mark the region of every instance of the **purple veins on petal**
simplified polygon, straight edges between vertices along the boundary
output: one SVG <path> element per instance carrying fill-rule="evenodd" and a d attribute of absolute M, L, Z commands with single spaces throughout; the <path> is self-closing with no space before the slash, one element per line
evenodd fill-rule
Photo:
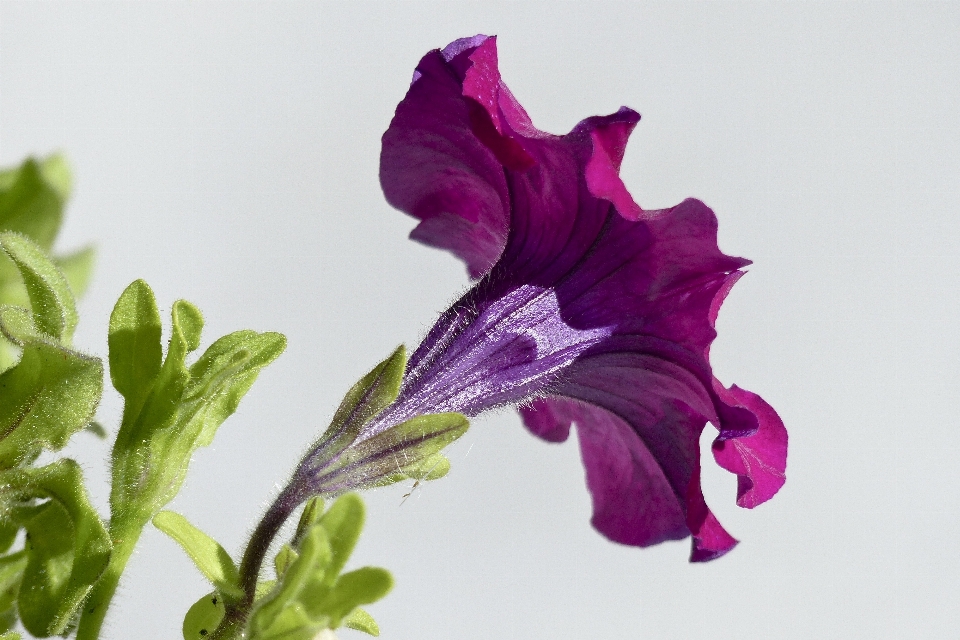
<path fill-rule="evenodd" d="M 739 476 L 738 505 L 751 508 L 771 498 L 784 483 L 787 434 L 776 412 L 757 395 L 716 381 L 708 358 L 718 307 L 749 261 L 723 254 L 717 246 L 717 216 L 694 198 L 663 210 L 643 210 L 618 176 L 627 141 L 641 116 L 625 106 L 612 115 L 588 117 L 563 137 L 539 131 L 500 77 L 495 38 L 477 36 L 456 41 L 421 58 L 411 85 L 383 139 L 380 176 L 387 201 L 420 221 L 410 238 L 453 253 L 464 261 L 475 285 L 442 316 L 410 359 L 399 398 L 364 429 L 373 434 L 422 412 L 455 411 L 469 416 L 503 404 L 518 404 L 523 421 L 533 434 L 552 442 L 564 441 L 575 423 L 593 504 L 592 525 L 611 540 L 640 547 L 692 536 L 692 562 L 717 558 L 737 544 L 707 507 L 700 489 L 700 435 L 708 421 L 720 431 L 712 447 L 717 464 Z"/>

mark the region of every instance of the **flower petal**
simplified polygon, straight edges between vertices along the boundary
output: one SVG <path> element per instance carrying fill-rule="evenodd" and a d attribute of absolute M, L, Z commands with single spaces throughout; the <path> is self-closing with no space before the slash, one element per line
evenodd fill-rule
<path fill-rule="evenodd" d="M 746 409 L 756 416 L 759 424 L 757 431 L 752 435 L 727 439 L 719 436 L 712 445 L 713 455 L 720 466 L 738 475 L 738 493 L 737 504 L 742 507 L 753 508 L 773 497 L 785 483 L 785 474 L 788 438 L 786 429 L 776 411 L 759 396 L 734 385 L 725 390 L 717 381 L 714 386 L 717 393 L 726 404 Z"/>
<path fill-rule="evenodd" d="M 755 429 L 742 430 L 715 423 L 720 432 L 712 446 L 715 459 L 720 466 L 738 475 L 738 493 L 737 504 L 742 507 L 753 508 L 773 497 L 785 483 L 788 440 L 787 432 L 777 412 L 758 395 L 733 385 L 728 390 L 715 377 L 712 381 L 712 388 L 724 406 L 747 411 L 755 417 L 756 425 Z M 722 302 L 743 273 L 733 273 L 716 293 L 710 307 L 708 316 L 710 327 L 714 327 Z M 709 359 L 709 343 L 704 350 L 705 358 Z"/>
<path fill-rule="evenodd" d="M 715 516 L 708 508 L 703 497 L 700 481 L 700 472 L 699 467 L 691 479 L 687 496 L 687 522 L 692 534 L 691 562 L 704 562 L 719 558 L 731 550 L 739 542 L 724 529 Z"/>
<path fill-rule="evenodd" d="M 606 410 L 571 400 L 553 398 L 544 402 L 539 413 L 547 406 L 558 423 L 568 426 L 575 421 L 593 505 L 592 525 L 612 541 L 635 546 L 649 546 L 668 540 L 681 539 L 689 535 L 684 506 L 660 464 L 629 424 L 621 418 Z M 523 417 L 529 420 L 529 413 Z"/>
<path fill-rule="evenodd" d="M 381 184 L 389 204 L 423 221 L 410 234 L 414 240 L 450 251 L 465 261 L 472 276 L 476 277 L 488 270 L 496 261 L 505 244 L 509 222 L 509 200 L 502 166 L 491 151 L 476 136 L 472 131 L 470 103 L 462 97 L 461 80 L 439 51 L 432 51 L 420 61 L 414 81 L 383 137 L 380 171 Z"/>
<path fill-rule="evenodd" d="M 630 220 L 637 220 L 644 216 L 644 212 L 632 198 L 619 175 L 619 171 L 629 136 L 639 119 L 640 115 L 625 107 L 621 107 L 620 111 L 616 114 L 624 116 L 622 120 L 617 120 L 593 127 L 589 133 L 593 146 L 593 150 L 585 169 L 586 184 L 591 194 L 611 202 L 622 216 Z"/>

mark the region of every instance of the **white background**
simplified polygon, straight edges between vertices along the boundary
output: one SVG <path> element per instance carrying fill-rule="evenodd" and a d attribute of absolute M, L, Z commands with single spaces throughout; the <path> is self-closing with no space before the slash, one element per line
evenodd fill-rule
<path fill-rule="evenodd" d="M 772 502 L 750 512 L 734 506 L 735 479 L 706 461 L 707 501 L 742 545 L 718 562 L 689 566 L 687 541 L 643 550 L 611 544 L 588 526 L 590 508 L 576 444 L 549 445 L 529 437 L 512 411 L 479 419 L 452 452 L 453 472 L 399 505 L 408 485 L 370 494 L 367 530 L 353 560 L 391 568 L 398 584 L 388 599 L 371 607 L 387 639 L 594 638 L 955 638 L 960 624 L 960 503 L 956 406 L 960 395 L 960 181 L 960 4 L 742 4 L 359 2 L 338 3 L 0 3 L 0 162 L 64 149 L 76 172 L 76 191 L 58 247 L 64 251 L 95 241 L 100 254 L 95 282 L 82 306 L 78 345 L 104 357 L 108 311 L 126 284 L 142 276 L 154 287 L 165 313 L 178 296 L 199 304 L 207 319 L 205 342 L 239 327 L 281 331 L 289 337 L 289 351 L 266 371 L 210 448 L 197 453 L 176 508 L 235 553 L 304 448 L 321 432 L 346 387 L 402 341 L 413 347 L 437 315 L 468 283 L 455 259 L 405 239 L 415 222 L 386 206 L 377 182 L 379 141 L 422 53 L 465 35 L 498 33 L 502 75 L 540 128 L 562 134 L 584 117 L 631 105 L 643 114 L 624 163 L 624 179 L 641 206 L 656 209 L 695 195 L 718 212 L 721 249 L 756 261 L 724 305 L 712 361 L 721 380 L 756 391 L 778 409 L 791 434 L 787 485 Z M 182 613 L 207 587 L 175 544 L 149 527 L 126 575 L 107 626 L 107 638 L 177 639 Z M 106 508 L 108 446 L 82 433 L 69 452 L 81 459 L 98 504 Z M 115 432 L 121 405 L 110 390 L 99 415 Z"/>

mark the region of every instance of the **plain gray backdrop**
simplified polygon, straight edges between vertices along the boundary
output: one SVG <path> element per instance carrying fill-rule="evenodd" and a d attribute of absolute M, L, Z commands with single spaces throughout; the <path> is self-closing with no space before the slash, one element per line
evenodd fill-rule
<path fill-rule="evenodd" d="M 575 441 L 549 446 L 526 433 L 512 410 L 479 419 L 453 450 L 450 476 L 420 488 L 401 506 L 410 483 L 369 494 L 368 526 L 353 563 L 387 566 L 397 578 L 394 593 L 371 608 L 388 640 L 597 638 L 955 638 L 960 629 L 960 476 L 957 408 L 960 397 L 960 124 L 960 4 L 440 2 L 94 3 L 0 3 L 0 161 L 9 166 L 29 154 L 68 153 L 77 181 L 59 249 L 97 243 L 99 264 L 92 289 L 82 303 L 77 345 L 103 357 L 111 306 L 128 282 L 143 277 L 154 287 L 165 314 L 180 296 L 197 304 L 206 314 L 205 344 L 234 329 L 277 330 L 289 336 L 288 352 L 266 370 L 210 448 L 196 453 L 185 487 L 173 506 L 235 553 L 301 453 L 323 429 L 346 388 L 401 342 L 414 347 L 436 316 L 468 283 L 460 262 L 405 239 L 415 222 L 385 205 L 377 179 L 379 141 L 421 55 L 456 38 L 481 33 L 498 34 L 502 76 L 541 129 L 562 134 L 585 117 L 628 105 L 643 113 L 622 168 L 625 181 L 642 207 L 655 209 L 698 196 L 718 212 L 721 249 L 756 262 L 724 304 L 712 357 L 719 379 L 756 391 L 776 407 L 791 433 L 788 483 L 774 500 L 750 512 L 735 506 L 735 478 L 705 461 L 707 502 L 742 545 L 716 563 L 689 565 L 687 540 L 644 550 L 612 544 L 589 527 L 590 505 Z M 108 620 L 106 638 L 178 639 L 183 612 L 208 588 L 176 544 L 148 526 Z M 81 460 L 96 502 L 106 512 L 108 445 L 81 433 L 67 452 Z M 121 406 L 110 389 L 98 415 L 115 433 Z"/>

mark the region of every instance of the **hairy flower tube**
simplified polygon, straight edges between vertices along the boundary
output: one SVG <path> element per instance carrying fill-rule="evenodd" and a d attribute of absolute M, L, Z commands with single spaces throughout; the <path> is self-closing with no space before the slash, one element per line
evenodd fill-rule
<path fill-rule="evenodd" d="M 392 481 L 418 433 L 432 437 L 440 428 L 409 428 L 425 416 L 473 416 L 493 407 L 517 404 L 528 430 L 547 441 L 564 441 L 575 423 L 593 503 L 593 525 L 612 541 L 643 547 L 692 535 L 692 562 L 717 558 L 737 544 L 708 509 L 701 491 L 699 437 L 708 421 L 720 430 L 712 449 L 717 463 L 739 476 L 738 505 L 751 508 L 771 498 L 783 484 L 788 436 L 776 412 L 758 396 L 735 386 L 724 388 L 713 375 L 708 356 L 718 308 L 749 261 L 724 255 L 717 246 L 717 219 L 706 205 L 691 198 L 670 209 L 647 211 L 636 204 L 618 175 L 625 144 L 640 115 L 629 109 L 582 121 L 568 135 L 556 136 L 538 130 L 499 77 L 495 37 L 478 36 L 460 40 L 424 56 L 383 140 L 380 178 L 388 202 L 421 221 L 410 237 L 463 259 L 475 284 L 443 314 L 407 362 L 395 353 L 351 392 L 327 433 L 302 462 L 291 486 L 301 493 L 332 494 L 366 485 Z M 386 402 L 357 400 L 378 395 L 377 379 L 396 380 Z M 453 439 L 467 426 L 451 418 L 442 424 Z"/>

